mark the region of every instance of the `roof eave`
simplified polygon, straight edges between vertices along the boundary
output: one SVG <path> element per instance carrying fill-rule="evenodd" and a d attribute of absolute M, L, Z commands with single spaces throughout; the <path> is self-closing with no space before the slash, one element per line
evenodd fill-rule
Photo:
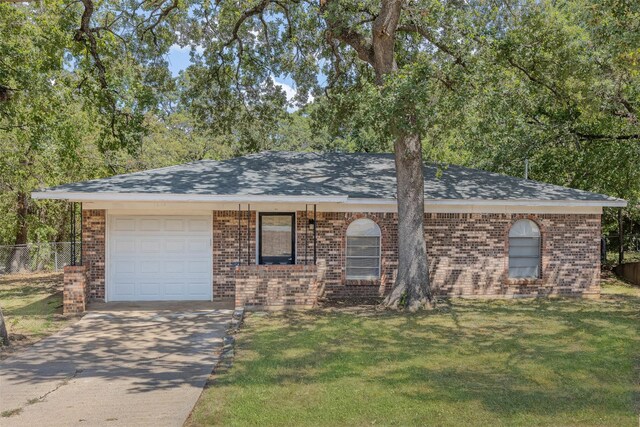
<path fill-rule="evenodd" d="M 335 203 L 393 205 L 397 203 L 396 199 L 382 198 L 352 198 L 345 195 L 297 195 L 293 196 L 279 195 L 217 195 L 183 194 L 143 193 L 85 192 L 40 191 L 31 193 L 33 199 L 67 200 L 72 201 L 108 201 L 117 202 L 121 201 L 164 202 L 284 202 L 311 203 Z M 627 207 L 627 201 L 620 199 L 594 200 L 583 200 L 567 199 L 555 200 L 533 199 L 433 199 L 425 198 L 425 205 L 463 205 L 492 206 L 556 206 Z"/>
<path fill-rule="evenodd" d="M 621 199 L 599 200 L 583 200 L 567 199 L 555 200 L 533 199 L 474 199 L 470 198 L 464 199 L 435 199 L 425 198 L 425 205 L 466 205 L 489 206 L 560 206 L 583 207 L 627 207 L 627 201 Z M 396 199 L 349 198 L 348 203 L 353 204 L 380 204 L 389 205 L 396 204 Z"/>
<path fill-rule="evenodd" d="M 348 197 L 337 195 L 324 196 L 306 195 L 294 196 L 272 195 L 217 195 L 195 194 L 178 194 L 144 193 L 84 192 L 53 192 L 42 191 L 31 193 L 33 199 L 65 200 L 78 202 L 85 201 L 99 201 L 122 202 L 120 201 L 132 202 L 136 201 L 141 202 L 244 202 L 272 202 L 343 203 L 347 201 Z"/>

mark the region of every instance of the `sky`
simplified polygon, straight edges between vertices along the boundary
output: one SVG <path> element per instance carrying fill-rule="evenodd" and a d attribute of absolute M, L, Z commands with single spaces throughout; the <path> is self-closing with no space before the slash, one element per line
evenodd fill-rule
<path fill-rule="evenodd" d="M 169 68 L 173 76 L 177 76 L 179 72 L 187 68 L 190 64 L 190 46 L 182 47 L 174 44 L 170 49 L 167 57 L 169 64 Z M 291 78 L 273 77 L 275 83 L 280 86 L 286 95 L 288 101 L 291 101 L 296 94 L 295 85 Z"/>

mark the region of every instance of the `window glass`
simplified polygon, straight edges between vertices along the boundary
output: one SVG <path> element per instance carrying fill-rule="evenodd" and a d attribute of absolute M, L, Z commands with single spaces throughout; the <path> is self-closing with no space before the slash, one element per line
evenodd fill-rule
<path fill-rule="evenodd" d="M 527 219 L 515 221 L 509 232 L 509 278 L 538 278 L 540 274 L 541 257 L 540 250 L 540 230 L 536 223 Z"/>
<path fill-rule="evenodd" d="M 260 264 L 294 264 L 294 214 L 260 214 L 259 259 Z"/>
<path fill-rule="evenodd" d="M 380 229 L 376 223 L 369 219 L 358 219 L 351 223 L 347 229 L 346 242 L 346 275 L 347 279 L 358 280 L 367 280 L 378 279 L 380 276 Z"/>

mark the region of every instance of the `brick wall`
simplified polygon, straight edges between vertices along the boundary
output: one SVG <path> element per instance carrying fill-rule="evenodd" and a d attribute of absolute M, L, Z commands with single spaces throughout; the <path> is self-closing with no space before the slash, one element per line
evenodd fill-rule
<path fill-rule="evenodd" d="M 265 309 L 274 310 L 288 308 L 312 308 L 317 302 L 317 283 L 322 280 L 323 271 L 315 266 L 311 265 L 243 265 L 236 268 L 236 307 L 244 307 L 248 309 Z"/>
<path fill-rule="evenodd" d="M 245 210 L 240 212 L 236 211 L 213 211 L 213 294 L 215 299 L 233 299 L 235 295 L 235 267 L 240 263 L 241 265 L 256 264 L 256 252 L 255 248 L 256 236 L 256 211 L 249 212 Z M 246 232 L 249 227 L 249 233 Z"/>
<path fill-rule="evenodd" d="M 425 231 L 432 283 L 438 295 L 488 297 L 567 295 L 597 296 L 599 292 L 600 258 L 600 215 L 549 214 L 531 215 L 509 214 L 461 214 L 425 213 Z M 306 228 L 307 218 L 313 218 L 313 212 L 297 211 L 296 216 L 296 266 L 256 266 L 256 212 L 243 210 L 238 217 L 237 211 L 213 211 L 213 292 L 216 299 L 246 299 L 256 305 L 269 301 L 281 301 L 283 305 L 309 305 L 306 299 L 299 304 L 299 297 L 315 289 L 319 298 L 330 299 L 369 298 L 382 296 L 393 287 L 397 266 L 397 216 L 393 213 L 371 213 L 317 212 L 317 275 L 299 266 L 313 267 L 313 226 Z M 381 228 L 381 279 L 373 281 L 352 281 L 345 278 L 345 236 L 347 227 L 352 221 L 364 217 L 374 220 Z M 541 247 L 542 276 L 535 280 L 512 280 L 508 278 L 508 232 L 511 224 L 521 218 L 530 218 L 539 225 L 542 233 Z M 104 210 L 84 210 L 83 215 L 83 263 L 86 267 L 89 299 L 104 300 L 105 214 Z M 295 291 L 279 288 L 280 283 L 288 280 Z M 244 295 L 236 295 L 236 290 L 241 288 Z M 238 239 L 238 218 L 241 225 Z M 246 292 L 255 293 L 248 299 Z"/>
<path fill-rule="evenodd" d="M 600 215 L 547 214 L 533 215 L 511 214 L 434 214 L 425 214 L 425 231 L 432 284 L 436 293 L 443 296 L 504 297 L 558 295 L 597 296 L 599 292 L 600 258 Z M 397 215 L 393 213 L 361 213 L 317 212 L 317 266 L 323 272 L 316 285 L 319 299 L 352 299 L 381 297 L 392 289 L 397 268 Z M 345 276 L 345 236 L 347 227 L 352 221 L 365 217 L 374 220 L 381 228 L 381 279 L 373 281 L 348 281 Z M 535 280 L 516 280 L 508 278 L 508 232 L 511 225 L 520 218 L 530 218 L 538 224 L 542 232 L 541 249 L 542 276 Z M 296 260 L 298 264 L 313 265 L 313 227 L 306 228 L 307 216 L 313 219 L 313 212 L 297 211 L 296 216 Z M 264 283 L 276 284 L 272 276 L 284 280 L 294 271 L 291 266 L 283 266 L 275 273 L 260 273 L 266 266 L 255 267 L 255 212 L 251 220 L 250 251 L 252 255 L 250 272 L 260 276 L 262 287 L 255 288 L 267 292 Z M 237 212 L 227 214 L 227 231 L 217 231 L 228 236 L 224 247 L 230 248 L 226 259 L 218 258 L 219 265 L 233 266 L 237 256 Z M 230 275 L 232 268 L 227 266 L 223 274 L 230 293 L 234 286 L 234 277 Z M 214 283 L 219 283 L 221 272 L 214 270 Z M 241 280 L 247 280 L 247 272 L 243 268 Z M 247 239 L 245 226 L 242 238 Z M 295 283 L 302 279 L 295 277 Z"/>
<path fill-rule="evenodd" d="M 566 215 L 550 214 L 532 215 L 510 214 L 426 214 L 425 219 L 427 250 L 430 260 L 431 277 L 438 294 L 452 296 L 533 296 L 558 295 L 595 296 L 600 293 L 600 215 Z M 521 218 L 528 218 L 537 223 L 542 233 L 541 246 L 542 276 L 536 280 L 508 279 L 508 234 L 511 224 Z"/>
<path fill-rule="evenodd" d="M 86 308 L 88 293 L 86 270 L 85 266 L 64 266 L 63 293 L 63 314 L 79 314 L 84 312 Z"/>
<path fill-rule="evenodd" d="M 317 212 L 317 262 L 319 267 L 323 268 L 326 272 L 324 279 L 319 285 L 319 289 L 321 298 L 341 299 L 362 298 L 376 298 L 390 290 L 393 284 L 397 267 L 397 219 L 394 213 L 374 213 L 365 215 L 358 213 Z M 381 278 L 375 281 L 347 280 L 344 267 L 346 262 L 345 255 L 346 231 L 350 223 L 360 218 L 369 218 L 376 222 L 381 230 Z M 304 241 L 304 220 L 298 222 L 298 241 Z M 313 234 L 311 229 L 307 240 L 309 247 L 307 252 L 312 254 Z M 298 245 L 298 259 L 303 259 L 304 245 Z M 301 211 L 297 215 L 304 217 L 305 212 Z M 309 217 L 313 219 L 313 213 L 309 211 Z"/>
<path fill-rule="evenodd" d="M 105 297 L 105 242 L 106 216 L 104 210 L 83 210 L 82 215 L 82 263 L 86 268 L 87 272 L 88 296 L 90 300 L 97 300 L 104 301 Z"/>

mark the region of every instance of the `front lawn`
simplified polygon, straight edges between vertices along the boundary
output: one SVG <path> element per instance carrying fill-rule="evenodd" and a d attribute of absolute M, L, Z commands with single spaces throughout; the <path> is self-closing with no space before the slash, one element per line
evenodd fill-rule
<path fill-rule="evenodd" d="M 640 289 L 617 282 L 605 286 L 602 300 L 534 300 L 500 301 L 456 300 L 440 304 L 436 311 L 414 315 L 379 312 L 369 308 L 347 310 L 335 309 L 275 314 L 250 314 L 237 337 L 236 358 L 233 367 L 214 376 L 211 386 L 205 389 L 187 425 L 447 425 L 590 425 L 637 426 L 640 409 Z"/>
<path fill-rule="evenodd" d="M 59 330 L 68 324 L 69 320 L 62 316 L 62 273 L 35 273 L 20 275 L 0 275 L 0 303 L 6 322 L 10 340 L 9 348 L 0 346 L 0 359 L 6 357 L 9 353 L 32 343 Z"/>

